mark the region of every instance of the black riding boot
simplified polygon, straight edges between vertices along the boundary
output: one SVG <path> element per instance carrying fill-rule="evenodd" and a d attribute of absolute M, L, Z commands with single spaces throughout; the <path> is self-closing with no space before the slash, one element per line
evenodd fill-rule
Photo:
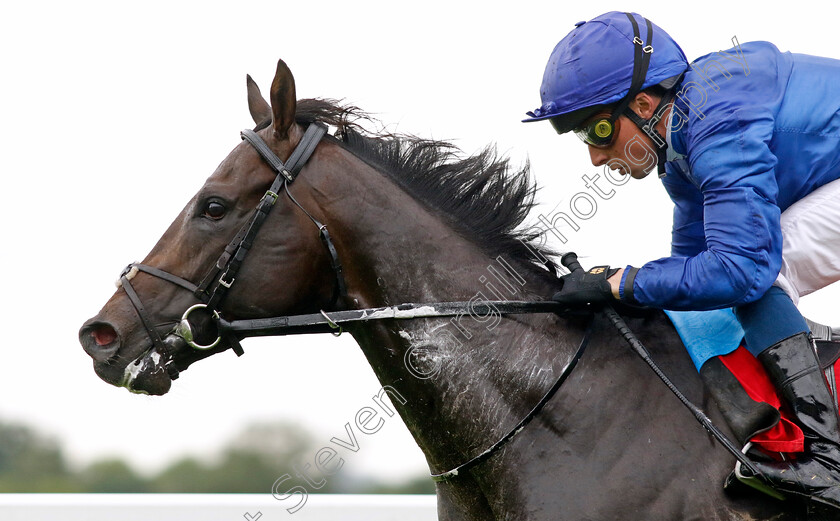
<path fill-rule="evenodd" d="M 807 334 L 800 333 L 779 342 L 762 352 L 756 357 L 762 362 L 781 397 L 787 405 L 805 434 L 805 452 L 795 460 L 784 462 L 754 462 L 755 466 L 761 471 L 773 487 L 786 494 L 804 497 L 830 507 L 840 510 L 840 431 L 836 401 L 829 391 Z"/>
<path fill-rule="evenodd" d="M 710 394 L 715 401 L 724 419 L 739 442 L 743 447 L 754 436 L 775 426 L 780 421 L 780 414 L 776 408 L 766 403 L 753 400 L 746 392 L 740 383 L 718 357 L 713 357 L 704 363 L 699 372 L 701 378 Z"/>

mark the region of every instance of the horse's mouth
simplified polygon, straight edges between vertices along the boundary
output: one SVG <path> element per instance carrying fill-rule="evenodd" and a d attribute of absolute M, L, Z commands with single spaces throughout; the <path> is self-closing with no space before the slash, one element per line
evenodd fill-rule
<path fill-rule="evenodd" d="M 123 387 L 133 393 L 155 395 L 162 395 L 169 391 L 172 383 L 172 378 L 167 367 L 167 360 L 151 346 L 142 351 L 140 355 L 132 359 L 127 356 L 115 356 L 107 361 L 94 361 L 93 367 L 96 374 L 106 383 L 119 387 Z"/>
<path fill-rule="evenodd" d="M 171 355 L 162 354 L 156 348 L 151 345 L 138 356 L 129 362 L 122 369 L 113 363 L 94 363 L 94 370 L 106 382 L 118 387 L 123 387 L 134 394 L 165 395 L 170 389 L 173 381 L 194 362 L 215 354 L 227 348 L 223 346 L 208 350 L 198 350 L 190 349 L 180 337 L 169 335 L 164 342 L 173 350 Z"/>
<path fill-rule="evenodd" d="M 172 383 L 172 378 L 169 367 L 169 363 L 156 349 L 152 348 L 134 360 L 127 364 L 123 372 L 121 380 L 115 384 L 137 394 L 160 395 L 166 394 L 170 390 Z"/>
<path fill-rule="evenodd" d="M 200 324 L 192 324 L 187 336 L 170 322 L 159 326 L 155 336 L 158 340 L 153 340 L 146 330 L 139 328 L 120 327 L 118 322 L 99 316 L 91 319 L 80 329 L 79 338 L 83 348 L 93 359 L 95 372 L 105 382 L 117 387 L 124 387 L 132 393 L 154 395 L 163 395 L 170 391 L 173 381 L 194 362 L 223 351 L 230 347 L 224 338 L 214 344 L 211 337 L 217 334 L 216 330 L 205 331 Z M 187 337 L 194 341 L 188 342 Z"/>

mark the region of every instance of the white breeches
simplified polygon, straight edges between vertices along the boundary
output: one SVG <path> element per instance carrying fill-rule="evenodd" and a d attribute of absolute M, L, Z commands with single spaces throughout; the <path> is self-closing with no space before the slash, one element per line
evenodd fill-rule
<path fill-rule="evenodd" d="M 781 214 L 781 226 L 783 238 L 783 260 L 781 270 L 775 284 L 780 287 L 798 304 L 799 298 L 840 280 L 840 179 L 824 185 L 795 203 Z"/>

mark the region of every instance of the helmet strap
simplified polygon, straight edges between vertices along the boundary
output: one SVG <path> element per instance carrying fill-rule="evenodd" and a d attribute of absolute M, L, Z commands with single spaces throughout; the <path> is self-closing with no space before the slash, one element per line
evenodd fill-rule
<path fill-rule="evenodd" d="M 632 25 L 634 33 L 634 65 L 630 88 L 627 95 L 622 99 L 610 118 L 612 123 L 621 115 L 625 115 L 641 130 L 651 136 L 657 148 L 657 164 L 660 177 L 664 176 L 664 167 L 666 160 L 667 142 L 655 128 L 655 122 L 651 124 L 652 119 L 658 121 L 661 116 L 661 111 L 673 98 L 673 90 L 669 91 L 661 100 L 655 110 L 652 118 L 643 119 L 628 107 L 643 87 L 653 50 L 652 42 L 653 38 L 653 31 L 651 22 L 645 18 L 648 41 L 646 45 L 641 39 L 638 23 L 632 14 L 625 12 Z"/>
<path fill-rule="evenodd" d="M 646 46 L 641 39 L 639 27 L 633 15 L 625 12 L 632 25 L 634 33 L 634 60 L 633 71 L 630 88 L 626 96 L 620 101 L 618 106 L 613 114 L 613 120 L 625 112 L 629 104 L 641 90 L 644 84 L 649 65 L 651 55 L 653 51 L 652 43 L 653 35 L 653 31 L 651 22 L 645 18 L 648 41 Z"/>
<path fill-rule="evenodd" d="M 641 130 L 650 137 L 656 146 L 657 160 L 657 167 L 659 176 L 663 177 L 665 173 L 665 164 L 667 160 L 667 150 L 668 148 L 667 139 L 661 135 L 655 127 L 662 117 L 666 107 L 670 104 L 674 97 L 674 89 L 670 89 L 662 97 L 650 118 L 643 118 L 628 107 L 625 108 L 623 114 L 629 119 Z"/>

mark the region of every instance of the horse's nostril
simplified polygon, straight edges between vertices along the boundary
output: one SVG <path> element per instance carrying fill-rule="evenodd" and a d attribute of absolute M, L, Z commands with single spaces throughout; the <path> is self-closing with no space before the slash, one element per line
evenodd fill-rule
<path fill-rule="evenodd" d="M 113 327 L 106 324 L 102 324 L 95 327 L 91 330 L 90 335 L 99 347 L 103 347 L 113 343 L 117 338 L 117 334 Z"/>
<path fill-rule="evenodd" d="M 106 322 L 91 319 L 79 330 L 79 341 L 84 349 L 95 361 L 104 362 L 111 358 L 120 349 L 120 335 L 112 325 Z"/>

